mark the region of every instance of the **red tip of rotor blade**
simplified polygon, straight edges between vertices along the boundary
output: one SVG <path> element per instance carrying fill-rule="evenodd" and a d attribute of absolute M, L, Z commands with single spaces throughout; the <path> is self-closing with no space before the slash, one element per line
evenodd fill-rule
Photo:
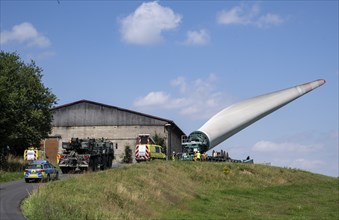
<path fill-rule="evenodd" d="M 318 84 L 322 85 L 326 83 L 327 82 L 323 79 L 321 79 L 317 81 L 320 83 Z"/>

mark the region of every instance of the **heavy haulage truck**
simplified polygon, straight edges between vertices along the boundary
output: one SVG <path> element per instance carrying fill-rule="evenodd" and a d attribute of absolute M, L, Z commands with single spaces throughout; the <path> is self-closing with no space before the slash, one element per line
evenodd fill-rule
<path fill-rule="evenodd" d="M 103 139 L 86 139 L 72 138 L 70 142 L 63 142 L 62 144 L 63 152 L 59 156 L 59 166 L 63 174 L 64 173 L 84 171 L 89 171 L 103 170 L 112 167 L 112 162 L 114 158 L 114 152 L 113 143 L 107 140 Z"/>

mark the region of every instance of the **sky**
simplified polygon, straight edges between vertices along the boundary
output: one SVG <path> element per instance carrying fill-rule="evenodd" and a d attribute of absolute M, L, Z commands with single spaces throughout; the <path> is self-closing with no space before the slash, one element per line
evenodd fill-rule
<path fill-rule="evenodd" d="M 257 163 L 270 163 L 274 166 L 300 169 L 330 176 L 338 177 L 338 80 L 339 76 L 338 51 L 338 1 L 108 1 L 8 1 L 0 0 L 1 51 L 16 52 L 27 64 L 32 60 L 43 69 L 43 82 L 58 98 L 57 106 L 84 99 L 154 115 L 174 121 L 187 135 L 201 127 L 207 120 L 221 110 L 232 104 L 248 98 L 283 89 L 319 79 L 326 79 L 325 84 L 246 128 L 217 146 L 215 150 L 225 149 L 232 158 L 243 159 L 249 156 Z"/>

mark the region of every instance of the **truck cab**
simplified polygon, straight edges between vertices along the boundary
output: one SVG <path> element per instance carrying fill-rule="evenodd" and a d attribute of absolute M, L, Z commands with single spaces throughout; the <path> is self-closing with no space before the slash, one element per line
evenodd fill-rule
<path fill-rule="evenodd" d="M 162 146 L 155 144 L 154 140 L 151 138 L 150 134 L 139 134 L 136 141 L 135 156 L 135 158 L 137 162 L 150 160 L 155 159 L 161 159 L 165 160 L 166 159 L 166 155 Z"/>
<path fill-rule="evenodd" d="M 43 158 L 44 156 L 44 151 L 38 150 L 38 149 L 34 147 L 31 147 L 29 148 L 24 151 L 24 160 L 30 161 L 39 160 Z"/>

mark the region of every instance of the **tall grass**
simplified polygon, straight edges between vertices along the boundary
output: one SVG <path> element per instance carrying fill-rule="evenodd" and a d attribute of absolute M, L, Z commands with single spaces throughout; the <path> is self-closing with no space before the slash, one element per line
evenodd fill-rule
<path fill-rule="evenodd" d="M 10 154 L 7 158 L 3 157 L 1 161 L 0 176 L 0 182 L 7 182 L 20 179 L 24 177 L 23 176 L 24 169 L 28 163 L 25 161 L 20 157 L 15 157 L 11 155 Z"/>
<path fill-rule="evenodd" d="M 12 155 L 7 156 L 9 157 L 4 158 L 1 165 L 1 169 L 0 170 L 7 172 L 14 172 L 23 171 L 25 167 L 28 163 L 27 161 L 24 161 L 22 157 L 15 157 Z"/>
<path fill-rule="evenodd" d="M 152 161 L 152 162 L 126 166 L 122 168 L 81 175 L 75 175 L 65 181 L 51 182 L 42 186 L 23 203 L 24 214 L 30 219 L 241 219 L 245 218 L 258 219 L 289 219 L 293 218 L 302 219 L 335 219 L 339 218 L 338 203 L 338 189 L 339 183 L 338 179 L 296 170 L 286 169 L 261 165 L 172 161 Z"/>

